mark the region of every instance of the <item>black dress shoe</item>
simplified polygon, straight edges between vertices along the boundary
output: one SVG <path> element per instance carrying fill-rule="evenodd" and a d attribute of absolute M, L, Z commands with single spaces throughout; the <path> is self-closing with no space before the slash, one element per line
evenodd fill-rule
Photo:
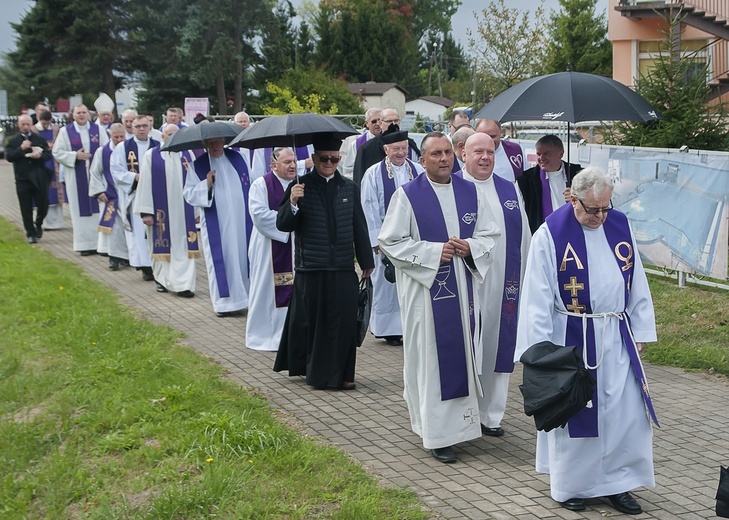
<path fill-rule="evenodd" d="M 160 293 L 166 293 L 167 291 L 167 290 L 163 285 L 158 282 L 156 282 L 156 291 Z"/>
<path fill-rule="evenodd" d="M 41 238 L 43 234 L 43 230 L 41 225 L 35 224 L 35 234 L 37 239 L 39 239 Z"/>
<path fill-rule="evenodd" d="M 385 336 L 384 338 L 387 345 L 390 346 L 398 346 L 402 345 L 402 336 Z"/>
<path fill-rule="evenodd" d="M 341 385 L 341 389 L 344 390 L 352 390 L 356 389 L 356 383 L 352 381 L 350 382 L 343 382 Z"/>
<path fill-rule="evenodd" d="M 481 425 L 481 430 L 483 435 L 491 436 L 495 437 L 499 437 L 504 435 L 504 430 L 499 426 L 492 428 L 487 427 L 483 425 Z"/>
<path fill-rule="evenodd" d="M 28 236 L 27 238 L 27 242 L 30 244 L 36 244 L 37 242 L 37 240 L 35 236 Z"/>
<path fill-rule="evenodd" d="M 184 290 L 186 291 L 181 291 L 176 294 L 179 296 L 185 298 L 191 298 L 195 296 L 194 292 L 193 292 L 189 290 Z"/>
<path fill-rule="evenodd" d="M 634 515 L 642 513 L 642 508 L 628 491 L 614 495 L 611 495 L 606 497 L 615 509 L 625 514 Z"/>
<path fill-rule="evenodd" d="M 584 499 L 580 498 L 572 498 L 559 504 L 568 510 L 575 511 L 582 511 L 586 509 L 585 502 L 584 504 Z"/>
<path fill-rule="evenodd" d="M 85 250 L 80 252 L 80 256 L 89 256 L 94 255 L 98 252 L 95 250 Z"/>
<path fill-rule="evenodd" d="M 111 271 L 117 271 L 119 268 L 119 262 L 115 260 L 110 260 L 109 262 L 108 269 Z"/>
<path fill-rule="evenodd" d="M 233 314 L 232 312 L 216 312 L 216 316 L 220 318 L 230 317 L 234 315 Z"/>
<path fill-rule="evenodd" d="M 453 463 L 457 461 L 457 457 L 452 447 L 450 446 L 441 448 L 431 449 L 431 453 L 434 458 L 439 461 L 445 463 Z"/>

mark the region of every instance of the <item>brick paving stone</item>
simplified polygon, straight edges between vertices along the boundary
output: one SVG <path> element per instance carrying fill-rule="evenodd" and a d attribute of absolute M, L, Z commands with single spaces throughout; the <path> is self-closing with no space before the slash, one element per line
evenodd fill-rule
<path fill-rule="evenodd" d="M 130 307 L 137 316 L 172 327 L 186 335 L 183 342 L 227 369 L 229 378 L 265 397 L 272 406 L 290 418 L 305 435 L 337 445 L 390 483 L 416 491 L 423 503 L 442 518 L 488 518 L 593 519 L 621 516 L 602 500 L 589 500 L 587 512 L 569 512 L 550 499 L 548 476 L 534 472 L 535 436 L 533 419 L 524 416 L 518 384 L 522 377 L 518 366 L 511 379 L 507 409 L 502 425 L 507 433 L 503 438 L 481 438 L 458 446 L 459 463 L 451 465 L 436 462 L 410 428 L 408 413 L 402 395 L 402 348 L 388 347 L 370 335 L 357 353 L 357 389 L 353 392 L 332 392 L 309 389 L 302 377 L 291 377 L 271 371 L 275 353 L 251 351 L 244 346 L 246 316 L 220 319 L 212 312 L 204 263 L 198 260 L 196 297 L 189 300 L 155 292 L 153 284 L 143 282 L 138 272 L 128 268 L 109 273 L 106 259 L 99 256 L 81 257 L 71 250 L 70 218 L 66 209 L 66 229 L 46 232 L 37 247 L 79 267 L 84 273 L 108 285 L 121 303 Z M 658 487 L 635 491 L 644 509 L 643 519 L 685 519 L 712 518 L 719 464 L 729 464 L 729 383 L 709 375 L 685 372 L 676 368 L 645 365 L 662 429 L 654 429 L 654 456 Z M 14 223 L 22 234 L 11 165 L 0 160 L 0 215 Z"/>

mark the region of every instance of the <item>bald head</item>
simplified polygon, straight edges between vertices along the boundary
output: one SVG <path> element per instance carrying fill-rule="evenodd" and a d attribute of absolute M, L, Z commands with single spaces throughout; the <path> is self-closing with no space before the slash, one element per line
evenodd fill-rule
<path fill-rule="evenodd" d="M 464 153 L 466 170 L 470 175 L 479 180 L 486 180 L 492 175 L 494 167 L 494 162 L 495 144 L 492 138 L 485 133 L 477 132 L 468 138 L 465 144 Z"/>
<path fill-rule="evenodd" d="M 498 149 L 500 145 L 501 132 L 501 128 L 499 123 L 492 119 L 482 119 L 478 121 L 476 127 L 476 131 L 484 133 L 490 136 L 493 140 L 496 148 Z"/>
<path fill-rule="evenodd" d="M 19 131 L 24 134 L 27 134 L 31 132 L 31 128 L 33 124 L 32 119 L 29 115 L 22 115 L 18 117 L 17 123 Z"/>
<path fill-rule="evenodd" d="M 465 144 L 468 138 L 476 132 L 472 127 L 468 126 L 463 126 L 454 133 L 451 138 L 454 150 L 455 155 L 458 159 L 462 161 L 464 160 L 463 155 Z"/>

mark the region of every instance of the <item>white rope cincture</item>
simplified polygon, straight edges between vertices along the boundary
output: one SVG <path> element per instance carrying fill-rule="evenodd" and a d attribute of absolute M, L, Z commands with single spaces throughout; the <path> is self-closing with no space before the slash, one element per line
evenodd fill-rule
<path fill-rule="evenodd" d="M 583 347 L 582 346 L 583 363 L 585 367 L 590 370 L 595 370 L 601 365 L 604 358 L 604 345 L 607 322 L 607 318 L 615 317 L 620 320 L 625 319 L 625 312 L 616 313 L 618 312 L 595 313 L 591 314 L 587 313 L 577 313 L 559 309 L 555 309 L 560 313 L 572 317 L 577 317 L 581 319 L 582 323 Z M 589 364 L 587 356 L 587 318 L 594 319 L 602 317 L 603 321 L 600 345 L 600 355 L 593 367 Z M 632 338 L 632 332 L 628 326 L 629 330 Z"/>

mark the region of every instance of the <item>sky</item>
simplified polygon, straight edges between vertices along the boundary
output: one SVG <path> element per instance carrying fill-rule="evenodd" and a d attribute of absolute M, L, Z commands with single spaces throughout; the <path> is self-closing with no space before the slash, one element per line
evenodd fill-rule
<path fill-rule="evenodd" d="M 18 23 L 23 16 L 32 6 L 34 2 L 30 0 L 0 0 L 0 40 L 0 53 L 6 53 L 15 49 L 15 32 L 11 30 L 10 23 Z M 462 0 L 462 5 L 452 19 L 455 37 L 461 36 L 458 41 L 465 47 L 465 29 L 475 30 L 474 11 L 481 11 L 486 4 L 486 0 Z M 533 12 L 538 0 L 507 0 L 506 4 L 511 7 Z M 545 0 L 545 7 L 548 14 L 551 9 L 557 10 L 559 6 L 558 0 Z M 609 0 L 598 0 L 597 7 L 598 12 L 606 12 Z M 293 0 L 294 5 L 300 4 L 300 0 Z"/>

